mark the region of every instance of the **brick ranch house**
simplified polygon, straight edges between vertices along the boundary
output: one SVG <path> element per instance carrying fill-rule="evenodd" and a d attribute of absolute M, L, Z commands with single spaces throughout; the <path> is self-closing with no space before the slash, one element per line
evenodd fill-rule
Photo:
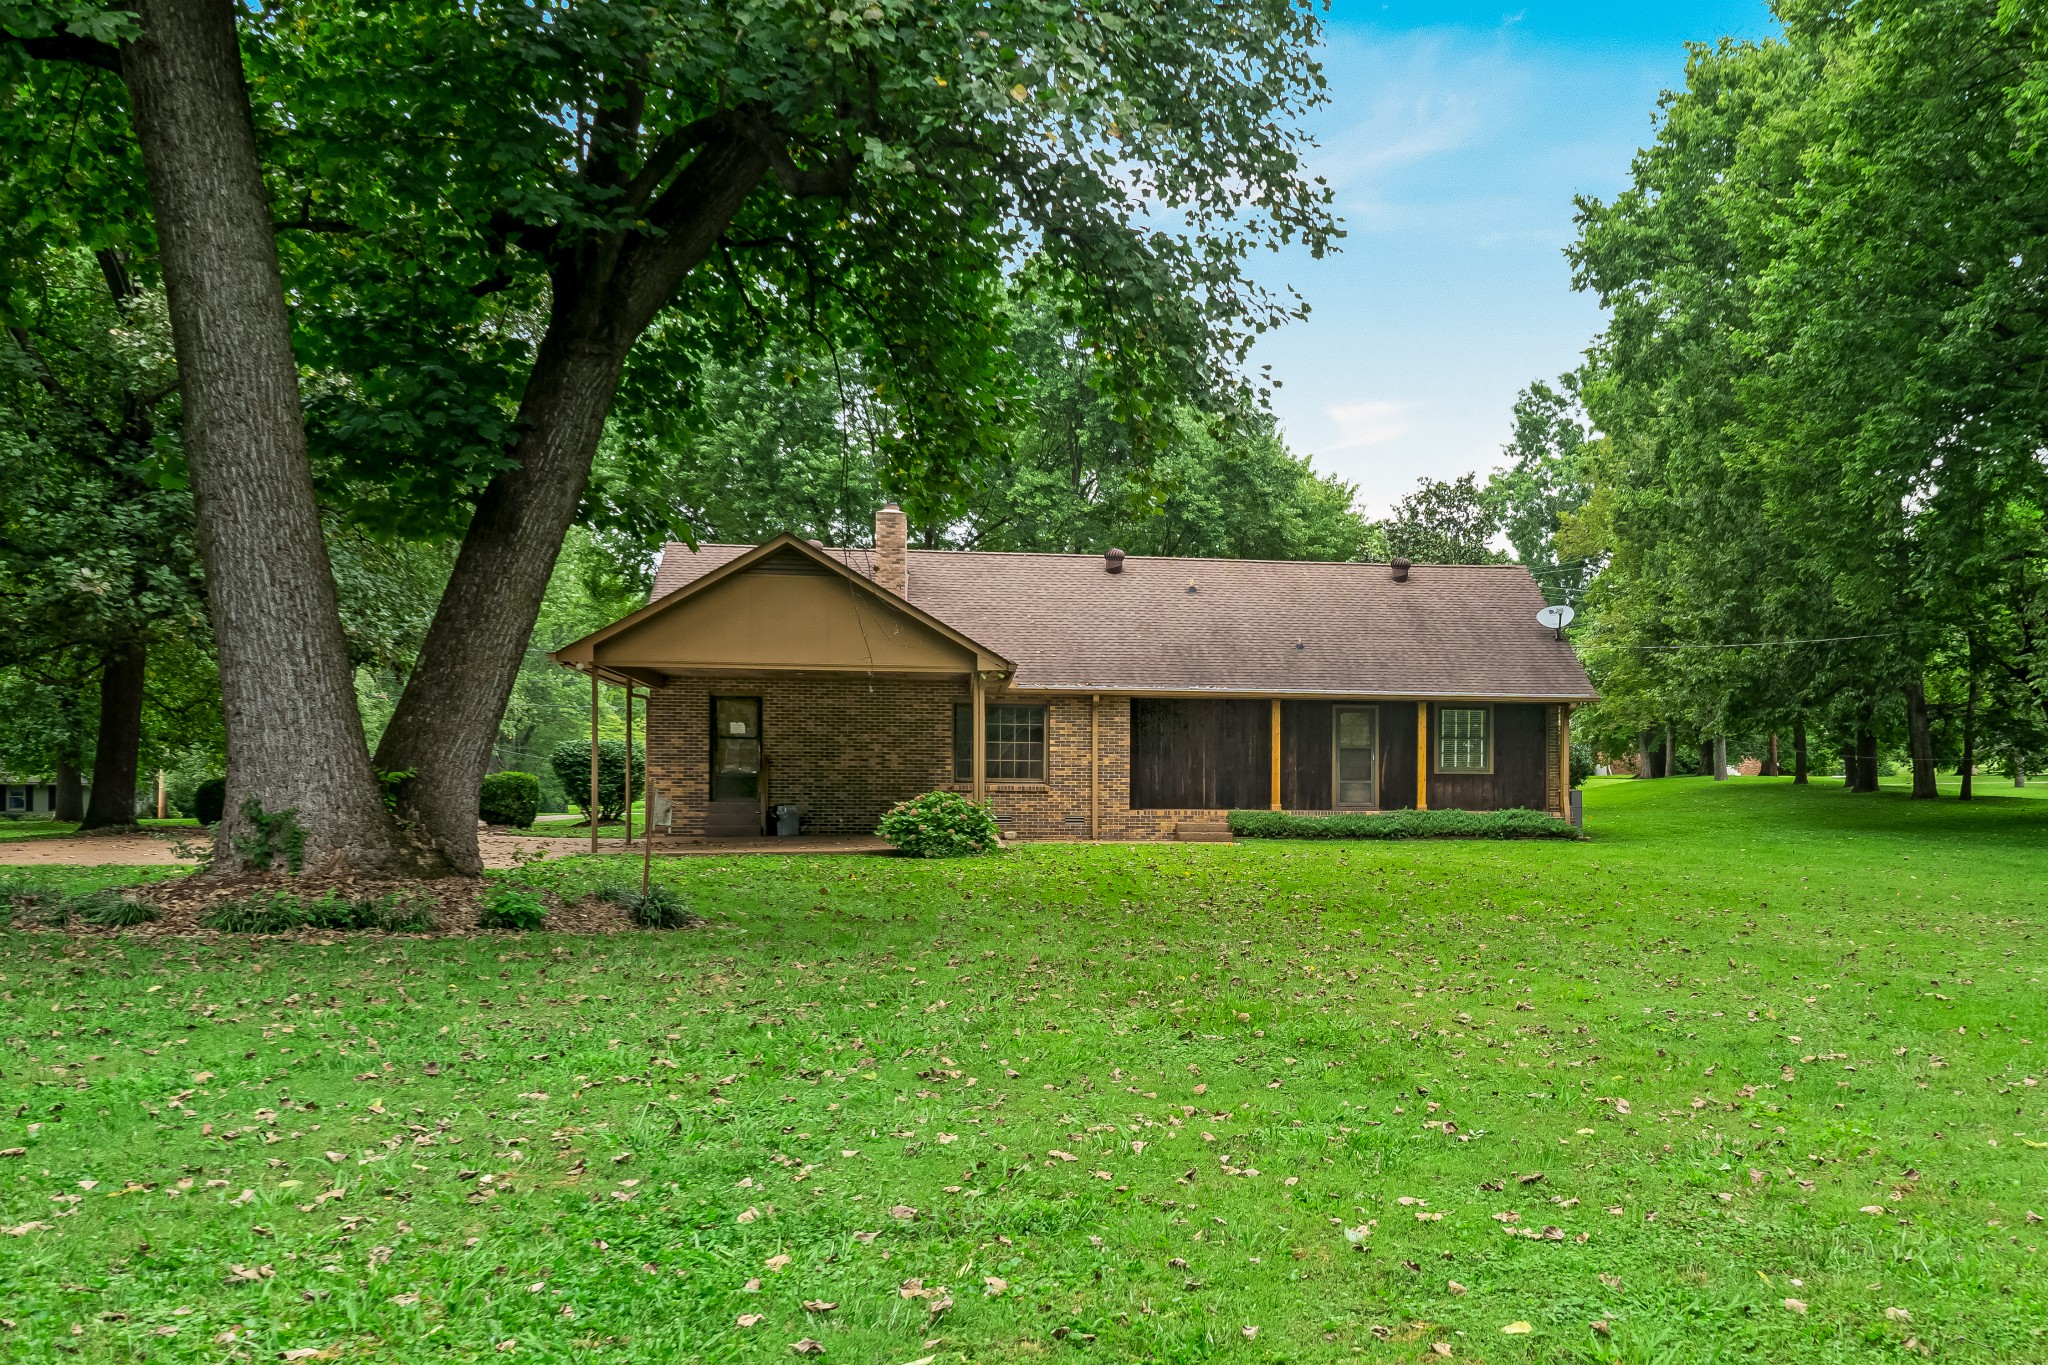
<path fill-rule="evenodd" d="M 1570 709 L 1596 696 L 1572 648 L 1535 620 L 1544 600 L 1525 568 L 1234 560 L 908 550 L 904 514 L 891 504 L 876 516 L 876 549 L 830 549 L 787 535 L 756 545 L 667 546 L 648 606 L 550 655 L 599 682 L 645 695 L 645 785 L 654 792 L 653 819 L 679 835 L 761 835 L 774 805 L 796 805 L 804 834 L 870 833 L 892 803 L 945 787 L 988 800 L 1007 834 L 1027 838 L 1217 838 L 1227 810 L 1367 811 L 1414 807 L 1567 811 Z"/>

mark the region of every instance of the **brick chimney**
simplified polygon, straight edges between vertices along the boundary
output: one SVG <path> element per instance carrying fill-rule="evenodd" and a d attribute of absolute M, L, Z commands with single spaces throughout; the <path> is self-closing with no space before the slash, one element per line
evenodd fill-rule
<path fill-rule="evenodd" d="M 885 504 L 877 513 L 875 520 L 875 537 L 874 580 L 878 586 L 901 597 L 907 597 L 907 517 L 896 503 Z"/>

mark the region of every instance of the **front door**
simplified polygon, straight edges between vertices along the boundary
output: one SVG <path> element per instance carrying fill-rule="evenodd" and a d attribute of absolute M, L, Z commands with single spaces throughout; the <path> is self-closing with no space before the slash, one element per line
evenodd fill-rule
<path fill-rule="evenodd" d="M 759 783 L 762 763 L 761 702 L 758 697 L 714 697 L 712 703 L 711 784 L 710 797 L 712 801 L 758 801 L 760 794 Z"/>
<path fill-rule="evenodd" d="M 1377 807 L 1376 770 L 1377 708 L 1372 706 L 1339 706 L 1334 707 L 1334 804 L 1337 809 L 1372 809 Z"/>

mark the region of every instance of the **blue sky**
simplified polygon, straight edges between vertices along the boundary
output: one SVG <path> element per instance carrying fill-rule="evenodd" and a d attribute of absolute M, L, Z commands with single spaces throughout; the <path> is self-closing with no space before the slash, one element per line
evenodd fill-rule
<path fill-rule="evenodd" d="M 1320 144 L 1312 169 L 1331 181 L 1348 235 L 1339 254 L 1319 262 L 1289 253 L 1253 263 L 1258 278 L 1298 289 L 1313 309 L 1309 320 L 1262 339 L 1253 356 L 1283 383 L 1273 399 L 1291 446 L 1358 487 L 1362 504 L 1376 516 L 1424 475 L 1440 478 L 1495 466 L 1509 433 L 1513 397 L 1527 382 L 1572 368 L 1602 321 L 1594 301 L 1573 291 L 1562 249 L 1572 238 L 1573 195 L 1609 196 L 1625 184 L 1632 152 L 1649 139 L 1657 94 L 1682 83 L 1686 41 L 1768 37 L 1775 29 L 1763 0 L 1620 3 L 1568 0 L 1508 7 L 1452 0 L 1334 0 L 1324 61 L 1333 100 L 1310 124 Z"/>

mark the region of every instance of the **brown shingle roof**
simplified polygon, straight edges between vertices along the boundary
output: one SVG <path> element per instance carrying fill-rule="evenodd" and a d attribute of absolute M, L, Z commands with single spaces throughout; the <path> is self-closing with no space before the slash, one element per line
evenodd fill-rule
<path fill-rule="evenodd" d="M 1596 695 L 1573 649 L 1535 621 L 1545 599 L 1524 567 L 1414 565 L 1407 583 L 1394 582 L 1385 564 L 1130 557 L 1119 575 L 1108 574 L 1101 555 L 917 551 L 908 553 L 910 602 L 1017 665 L 1017 688 L 1085 691 L 1467 697 L 1586 701 Z M 659 563 L 653 596 L 657 599 L 752 547 L 670 544 Z M 872 569 L 870 550 L 829 550 L 864 575 Z"/>

